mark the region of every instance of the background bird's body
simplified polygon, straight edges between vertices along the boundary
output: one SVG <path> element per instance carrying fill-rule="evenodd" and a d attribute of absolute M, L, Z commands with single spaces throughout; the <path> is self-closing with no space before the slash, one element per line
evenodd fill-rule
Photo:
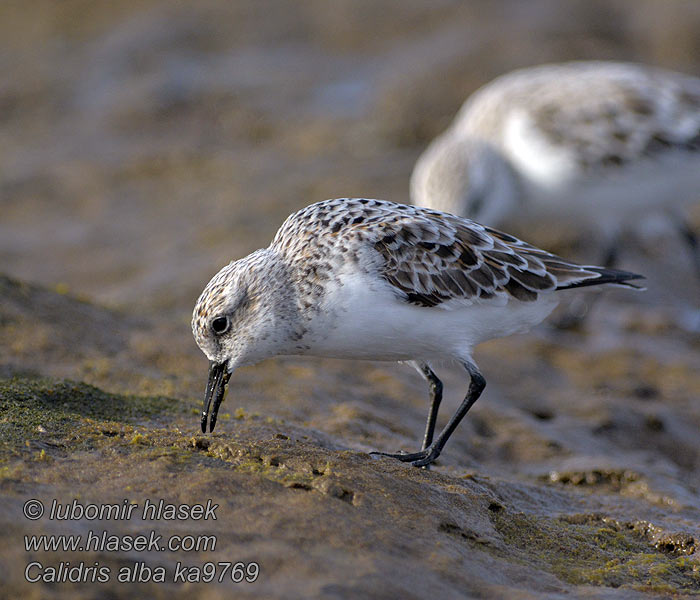
<path fill-rule="evenodd" d="M 491 225 L 519 222 L 548 222 L 587 228 L 587 233 L 610 235 L 634 225 L 650 213 L 683 209 L 698 199 L 700 184 L 700 78 L 632 64 L 597 62 L 575 62 L 524 69 L 501 77 L 474 93 L 465 103 L 448 130 L 435 140 L 418 160 L 410 183 L 413 203 L 469 216 Z"/>

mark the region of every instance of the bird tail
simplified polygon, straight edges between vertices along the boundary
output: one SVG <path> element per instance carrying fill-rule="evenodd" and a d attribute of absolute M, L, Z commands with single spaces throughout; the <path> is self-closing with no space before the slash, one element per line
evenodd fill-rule
<path fill-rule="evenodd" d="M 629 282 L 635 280 L 646 279 L 643 275 L 621 270 L 592 266 L 580 266 L 582 278 L 568 281 L 562 285 L 558 285 L 556 289 L 560 290 L 607 284 L 614 285 L 620 287 L 630 288 L 642 291 L 644 287 Z"/>

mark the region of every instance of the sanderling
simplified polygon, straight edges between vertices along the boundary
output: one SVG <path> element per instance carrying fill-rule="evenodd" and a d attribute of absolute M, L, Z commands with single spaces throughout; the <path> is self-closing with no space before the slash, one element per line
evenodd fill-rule
<path fill-rule="evenodd" d="M 698 199 L 700 187 L 700 78 L 634 64 L 603 62 L 574 62 L 526 68 L 503 76 L 479 89 L 466 101 L 449 128 L 431 143 L 416 163 L 411 179 L 411 203 L 466 216 L 497 227 L 508 223 L 510 218 L 523 222 L 571 223 L 596 238 L 606 252 L 605 264 L 611 267 L 616 253 L 618 235 L 652 213 L 658 213 L 676 226 L 691 249 L 693 261 L 700 276 L 700 252 L 696 236 L 687 224 L 686 206 Z"/>
<path fill-rule="evenodd" d="M 556 307 L 558 290 L 608 283 L 636 287 L 628 282 L 642 277 L 628 272 L 574 264 L 510 236 L 467 219 L 429 209 L 370 199 L 337 199 L 315 203 L 291 215 L 280 228 L 270 245 L 226 266 L 213 277 L 200 296 L 193 311 L 192 328 L 196 342 L 211 362 L 201 422 L 204 433 L 213 399 L 209 428 L 212 432 L 230 375 L 236 368 L 278 355 L 308 355 L 340 358 L 411 362 L 428 381 L 431 389 L 431 403 L 421 452 L 388 455 L 421 467 L 434 461 L 457 426 L 482 391 L 486 382 L 472 359 L 472 348 L 482 341 L 526 330 L 543 320 Z M 443 387 L 430 365 L 433 361 L 457 360 L 471 376 L 467 396 L 435 441 L 433 435 Z"/>

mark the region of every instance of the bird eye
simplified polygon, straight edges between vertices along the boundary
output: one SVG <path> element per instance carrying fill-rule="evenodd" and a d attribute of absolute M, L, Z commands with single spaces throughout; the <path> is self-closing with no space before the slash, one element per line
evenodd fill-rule
<path fill-rule="evenodd" d="M 226 332 L 229 328 L 230 322 L 229 318 L 225 316 L 221 316 L 216 318 L 211 321 L 211 328 L 214 333 L 220 335 Z"/>

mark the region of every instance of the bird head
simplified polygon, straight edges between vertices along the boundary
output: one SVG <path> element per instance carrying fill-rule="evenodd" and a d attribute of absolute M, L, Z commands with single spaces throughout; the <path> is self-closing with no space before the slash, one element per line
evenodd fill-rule
<path fill-rule="evenodd" d="M 259 250 L 244 258 L 229 264 L 220 270 L 210 281 L 201 294 L 194 308 L 192 320 L 192 329 L 195 341 L 209 360 L 209 376 L 202 415 L 202 432 L 206 431 L 210 404 L 214 401 L 208 430 L 213 431 L 219 407 L 223 399 L 229 378 L 237 367 L 254 363 L 277 354 L 283 349 L 289 320 L 284 318 L 287 307 L 282 270 L 277 267 L 275 256 L 268 250 Z"/>

